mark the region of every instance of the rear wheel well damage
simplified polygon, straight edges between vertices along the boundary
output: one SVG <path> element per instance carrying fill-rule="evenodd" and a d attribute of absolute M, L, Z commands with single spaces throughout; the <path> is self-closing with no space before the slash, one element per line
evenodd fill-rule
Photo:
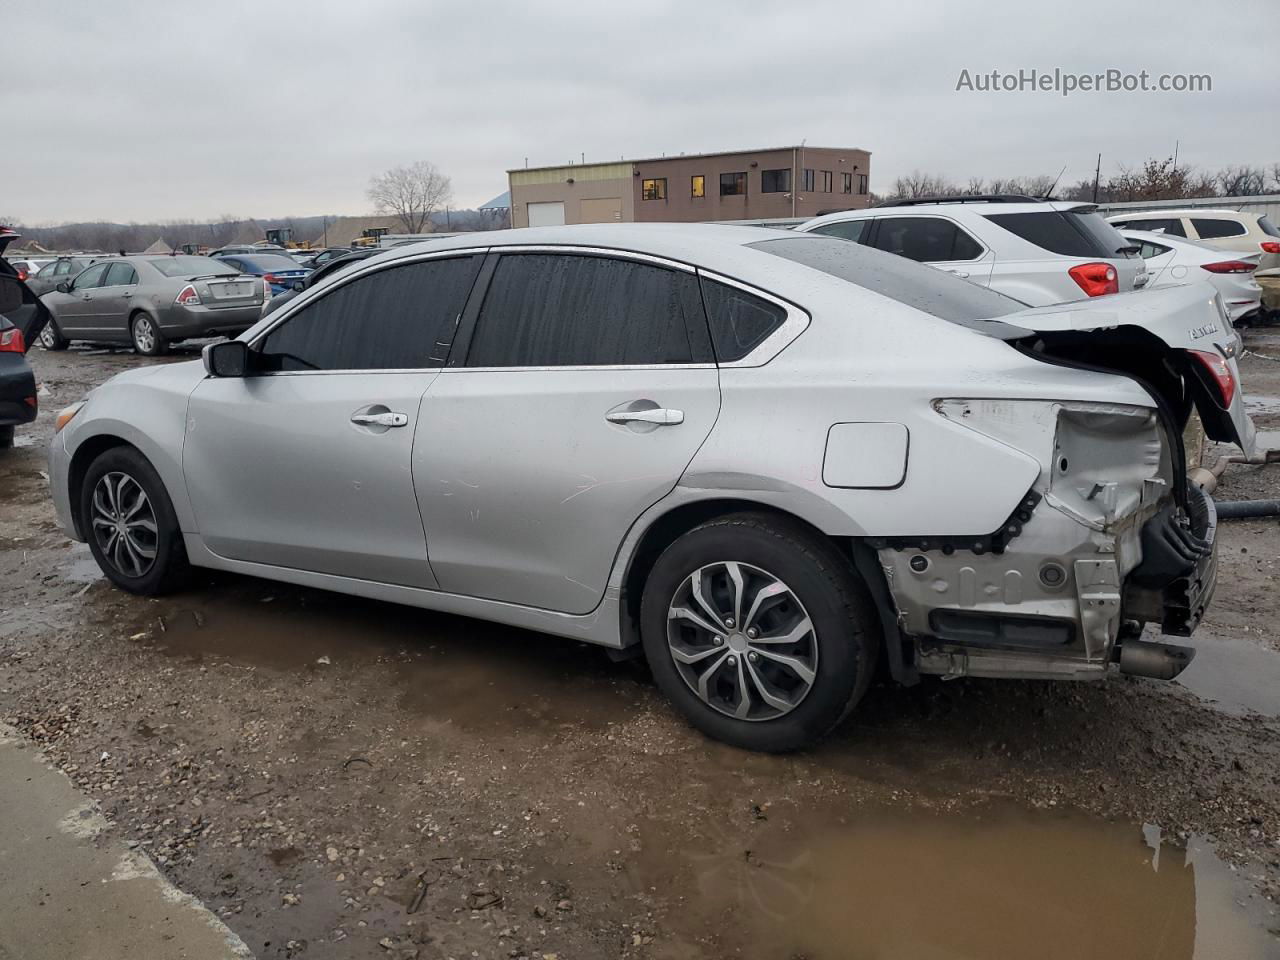
<path fill-rule="evenodd" d="M 80 514 L 80 492 L 90 466 L 103 452 L 118 447 L 138 448 L 118 436 L 104 434 L 91 437 L 79 445 L 71 459 L 68 472 L 68 486 L 71 516 L 79 539 L 87 537 Z"/>
<path fill-rule="evenodd" d="M 631 556 L 623 579 L 621 603 L 621 631 L 623 647 L 639 650 L 639 617 L 644 586 L 659 556 L 682 535 L 702 524 L 722 516 L 747 512 L 782 518 L 800 524 L 815 537 L 833 543 L 841 555 L 849 559 L 852 571 L 867 588 L 874 602 L 880 621 L 881 634 L 886 642 L 889 666 L 895 679 L 905 683 L 915 682 L 914 669 L 904 663 L 902 637 L 897 625 L 897 618 L 882 568 L 876 561 L 874 551 L 853 537 L 829 535 L 799 516 L 759 502 L 743 499 L 725 498 L 697 502 L 680 506 L 657 518 L 644 532 Z"/>

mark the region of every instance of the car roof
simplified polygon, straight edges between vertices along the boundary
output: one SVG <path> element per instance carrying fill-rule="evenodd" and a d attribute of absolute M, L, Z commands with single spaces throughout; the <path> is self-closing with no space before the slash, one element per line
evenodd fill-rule
<path fill-rule="evenodd" d="M 1261 214 L 1226 209 L 1192 208 L 1182 208 L 1180 209 L 1153 209 L 1108 215 L 1108 221 L 1135 219 L 1159 219 L 1169 217 L 1193 217 L 1207 215 L 1243 218 L 1247 217 L 1258 218 Z"/>
<path fill-rule="evenodd" d="M 836 212 L 812 218 L 799 225 L 794 229 L 805 232 L 821 224 L 857 219 L 944 214 L 948 216 L 964 215 L 971 213 L 976 215 L 1079 211 L 1091 212 L 1096 208 L 1094 204 L 1086 202 L 1056 201 L 1029 201 L 1023 202 L 983 201 L 975 202 L 945 201 L 933 203 L 913 203 L 902 205 L 886 205 Z"/>

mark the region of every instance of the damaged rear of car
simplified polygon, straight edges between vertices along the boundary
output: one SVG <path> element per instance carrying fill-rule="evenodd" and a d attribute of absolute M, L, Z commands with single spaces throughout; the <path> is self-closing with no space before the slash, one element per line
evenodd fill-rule
<path fill-rule="evenodd" d="M 1028 395 L 1027 386 L 992 374 L 980 389 L 933 398 L 934 414 L 954 429 L 1032 458 L 1029 483 L 998 529 L 962 527 L 973 532 L 865 537 L 860 568 L 875 592 L 877 572 L 883 574 L 882 608 L 890 666 L 897 679 L 910 683 L 920 674 L 1023 678 L 1099 678 L 1116 662 L 1123 672 L 1171 680 L 1191 661 L 1192 649 L 1138 639 L 1145 624 L 1155 624 L 1164 634 L 1187 636 L 1196 628 L 1211 598 L 1215 581 L 1216 516 L 1211 498 L 1187 482 L 1183 431 L 1194 409 L 1211 439 L 1237 444 L 1247 456 L 1254 453 L 1254 428 L 1244 410 L 1233 333 L 1223 302 L 1206 283 L 1028 309 L 1004 297 L 999 312 L 980 320 L 982 305 L 961 303 L 970 294 L 955 286 L 903 296 L 883 277 L 888 264 L 859 262 L 838 267 L 814 248 L 772 251 L 858 283 L 997 339 L 1026 357 L 1052 367 L 1122 376 L 1130 382 L 1114 401 Z M 981 458 L 977 445 L 964 455 Z"/>

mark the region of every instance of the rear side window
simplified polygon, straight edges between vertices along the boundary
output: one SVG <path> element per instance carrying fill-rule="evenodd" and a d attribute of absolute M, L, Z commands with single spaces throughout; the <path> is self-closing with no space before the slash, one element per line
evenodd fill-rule
<path fill-rule="evenodd" d="M 808 232 L 822 235 L 835 237 L 855 242 L 859 242 L 864 233 L 866 228 L 870 221 L 866 219 L 851 220 L 832 222 L 821 225 Z"/>
<path fill-rule="evenodd" d="M 704 323 L 698 311 L 696 279 L 690 274 L 622 259 L 564 254 L 510 254 L 500 257 L 478 317 L 467 359 L 469 367 L 529 367 L 671 364 L 693 362 L 695 352 L 689 337 L 689 321 Z"/>
<path fill-rule="evenodd" d="M 1140 219 L 1124 221 L 1119 223 L 1114 223 L 1113 226 L 1123 226 L 1131 229 L 1152 232 L 1161 232 L 1172 236 L 1185 237 L 1186 233 L 1180 218 L 1157 218 L 1153 219 Z"/>
<path fill-rule="evenodd" d="M 384 269 L 341 286 L 299 310 L 267 335 L 260 349 L 262 369 L 279 371 L 431 368 L 443 365 L 456 322 L 470 292 L 480 262 L 478 257 L 461 257 L 412 263 Z"/>
<path fill-rule="evenodd" d="M 701 278 L 701 287 L 716 360 L 721 363 L 730 363 L 744 358 L 785 322 L 787 314 L 782 307 L 734 287 L 706 278 Z"/>
<path fill-rule="evenodd" d="M 919 262 L 940 262 L 975 259 L 983 253 L 982 247 L 952 221 L 936 217 L 885 217 L 877 220 L 878 227 L 872 244 L 877 248 Z"/>
<path fill-rule="evenodd" d="M 132 285 L 138 282 L 136 271 L 129 263 L 119 261 L 111 264 L 106 277 L 104 286 Z"/>
<path fill-rule="evenodd" d="M 1039 211 L 1023 213 L 1001 214 L 985 214 L 987 219 L 1024 240 L 1046 251 L 1065 256 L 1092 258 L 1115 258 L 1125 255 L 1118 252 L 1129 245 L 1114 227 L 1095 212 L 1078 213 L 1071 211 Z"/>
<path fill-rule="evenodd" d="M 1247 231 L 1245 225 L 1237 221 L 1217 218 L 1192 218 L 1191 223 L 1201 239 L 1212 239 L 1246 235 Z"/>
<path fill-rule="evenodd" d="M 774 239 L 750 244 L 752 248 L 802 264 L 941 319 L 961 323 L 1000 317 L 1026 308 L 1026 304 L 940 270 L 912 262 L 866 246 L 851 244 L 831 238 L 798 235 L 793 238 Z"/>

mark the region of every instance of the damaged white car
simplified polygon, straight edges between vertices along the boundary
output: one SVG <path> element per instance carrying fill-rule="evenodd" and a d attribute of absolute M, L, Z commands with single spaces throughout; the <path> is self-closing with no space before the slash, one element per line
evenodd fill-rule
<path fill-rule="evenodd" d="M 192 564 L 488 619 L 613 647 L 642 649 L 661 688 L 696 726 L 715 737 L 756 750 L 795 749 L 830 731 L 858 702 L 881 655 L 902 684 L 922 674 L 1084 678 L 1120 671 L 1172 678 L 1190 651 L 1137 638 L 1144 622 L 1181 636 L 1195 629 L 1214 590 L 1213 502 L 1186 482 L 1182 430 L 1193 406 L 1213 438 L 1253 448 L 1223 303 L 1203 284 L 1033 308 L 925 266 L 833 238 L 737 227 L 653 224 L 542 228 L 450 238 L 389 251 L 318 284 L 235 340 L 207 346 L 203 361 L 132 369 L 60 414 L 49 470 L 58 515 L 118 586 L 143 595 L 173 588 Z"/>

